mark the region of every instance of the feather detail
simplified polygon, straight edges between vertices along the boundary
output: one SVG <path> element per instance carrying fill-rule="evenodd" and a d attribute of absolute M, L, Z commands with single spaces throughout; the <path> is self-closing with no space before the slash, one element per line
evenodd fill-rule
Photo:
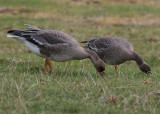
<path fill-rule="evenodd" d="M 27 24 L 23 24 L 29 29 L 36 30 L 42 30 L 38 28 Z"/>

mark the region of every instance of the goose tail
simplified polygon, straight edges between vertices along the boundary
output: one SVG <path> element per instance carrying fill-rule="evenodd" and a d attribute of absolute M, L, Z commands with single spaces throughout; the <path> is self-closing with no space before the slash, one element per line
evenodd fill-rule
<path fill-rule="evenodd" d="M 8 33 L 7 37 L 17 39 L 15 40 L 19 40 L 23 42 L 24 42 L 25 38 L 24 38 L 20 35 L 22 35 L 21 32 L 23 31 L 17 30 L 11 30 L 6 33 Z"/>

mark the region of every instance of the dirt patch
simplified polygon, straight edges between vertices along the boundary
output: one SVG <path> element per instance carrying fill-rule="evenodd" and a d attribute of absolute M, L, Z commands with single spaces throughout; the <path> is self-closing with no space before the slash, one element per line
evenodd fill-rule
<path fill-rule="evenodd" d="M 126 3 L 135 4 L 139 4 L 152 5 L 159 5 L 160 3 L 160 1 L 158 0 L 112 0 L 109 2 L 114 3 Z"/>
<path fill-rule="evenodd" d="M 120 99 L 116 96 L 111 96 L 105 101 L 108 103 L 117 103 L 119 100 Z"/>
<path fill-rule="evenodd" d="M 72 3 L 75 4 L 80 5 L 84 5 L 97 4 L 102 4 L 104 2 L 101 0 L 72 0 Z"/>
<path fill-rule="evenodd" d="M 30 9 L 21 8 L 23 9 L 17 9 L 5 7 L 0 7 L 0 14 L 19 14 L 30 13 L 34 11 Z"/>
<path fill-rule="evenodd" d="M 160 24 L 160 18 L 146 18 L 148 17 L 144 18 L 146 17 L 134 18 L 130 18 L 126 17 L 122 18 L 114 17 L 108 17 L 110 18 L 106 17 L 108 18 L 104 17 L 92 17 L 94 18 L 89 18 L 85 20 L 86 22 L 97 25 L 98 27 L 98 25 L 101 26 L 111 25 L 116 26 L 123 26 L 134 25 L 143 26 L 147 26 L 160 25 L 159 22 Z"/>
<path fill-rule="evenodd" d="M 72 2 L 73 4 L 82 5 L 99 4 L 125 4 L 123 3 L 132 4 L 137 4 L 152 5 L 160 5 L 160 1 L 158 0 L 149 0 L 151 1 L 147 0 L 72 0 Z"/>

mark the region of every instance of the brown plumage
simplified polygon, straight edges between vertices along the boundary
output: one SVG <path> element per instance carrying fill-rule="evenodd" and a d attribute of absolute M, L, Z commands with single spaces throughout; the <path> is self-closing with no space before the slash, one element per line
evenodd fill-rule
<path fill-rule="evenodd" d="M 139 66 L 140 70 L 148 74 L 148 73 L 152 73 L 151 72 L 149 65 L 143 61 L 143 60 L 139 54 L 137 52 L 133 51 L 133 46 L 127 41 L 121 38 L 117 37 L 103 37 L 105 38 L 96 39 L 96 38 L 86 41 L 81 42 L 83 43 L 87 43 L 87 46 L 85 48 L 92 50 L 98 54 L 98 55 L 106 64 L 115 65 L 116 71 L 117 69 L 117 65 L 124 63 L 125 61 L 129 61 L 132 60 L 136 61 L 137 65 Z"/>
<path fill-rule="evenodd" d="M 78 42 L 71 36 L 65 33 L 55 30 L 42 30 L 36 27 L 34 27 L 30 25 L 25 25 L 31 30 L 12 30 L 7 32 L 9 33 L 8 37 L 12 37 L 15 39 L 19 40 L 25 44 L 29 49 L 31 51 L 37 55 L 42 57 L 46 58 L 45 67 L 45 72 L 47 72 L 47 64 L 50 67 L 52 72 L 54 72 L 53 68 L 52 68 L 50 60 L 60 62 L 72 60 L 79 60 L 89 58 L 92 62 L 93 63 L 95 68 L 100 72 L 101 76 L 104 76 L 105 65 L 104 63 L 98 56 L 94 51 L 87 49 L 82 48 Z"/>

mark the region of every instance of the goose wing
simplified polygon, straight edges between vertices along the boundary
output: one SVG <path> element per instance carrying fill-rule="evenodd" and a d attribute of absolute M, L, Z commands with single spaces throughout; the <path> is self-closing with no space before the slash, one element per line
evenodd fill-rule
<path fill-rule="evenodd" d="M 87 47 L 92 50 L 97 52 L 105 50 L 105 49 L 110 47 L 111 46 L 113 42 L 109 40 L 104 39 L 106 38 L 102 38 L 98 39 L 94 38 L 93 39 L 81 42 L 82 43 L 87 43 Z M 85 46 L 85 48 L 86 48 L 86 47 Z"/>
<path fill-rule="evenodd" d="M 65 43 L 70 43 L 67 41 L 67 37 L 66 39 L 64 34 L 66 33 L 62 33 L 58 31 L 52 30 L 12 30 L 7 32 L 15 36 L 23 38 L 28 41 L 34 44 L 39 46 L 42 45 L 43 45 L 49 46 L 54 45 L 52 46 Z"/>
<path fill-rule="evenodd" d="M 99 52 L 97 51 L 102 51 L 107 49 L 109 50 L 110 48 L 117 47 L 122 47 L 122 46 L 132 51 L 134 50 L 132 49 L 134 49 L 132 44 L 131 44 L 127 41 L 121 38 L 117 37 L 103 37 L 105 38 L 96 39 L 96 38 L 89 40 L 81 42 L 82 43 L 87 43 L 87 48 L 88 48 L 94 51 Z M 85 47 L 86 49 L 86 46 Z"/>
<path fill-rule="evenodd" d="M 118 37 L 114 37 L 115 40 L 126 48 L 132 51 L 134 50 L 134 48 L 132 44 L 127 41 L 123 39 Z"/>

